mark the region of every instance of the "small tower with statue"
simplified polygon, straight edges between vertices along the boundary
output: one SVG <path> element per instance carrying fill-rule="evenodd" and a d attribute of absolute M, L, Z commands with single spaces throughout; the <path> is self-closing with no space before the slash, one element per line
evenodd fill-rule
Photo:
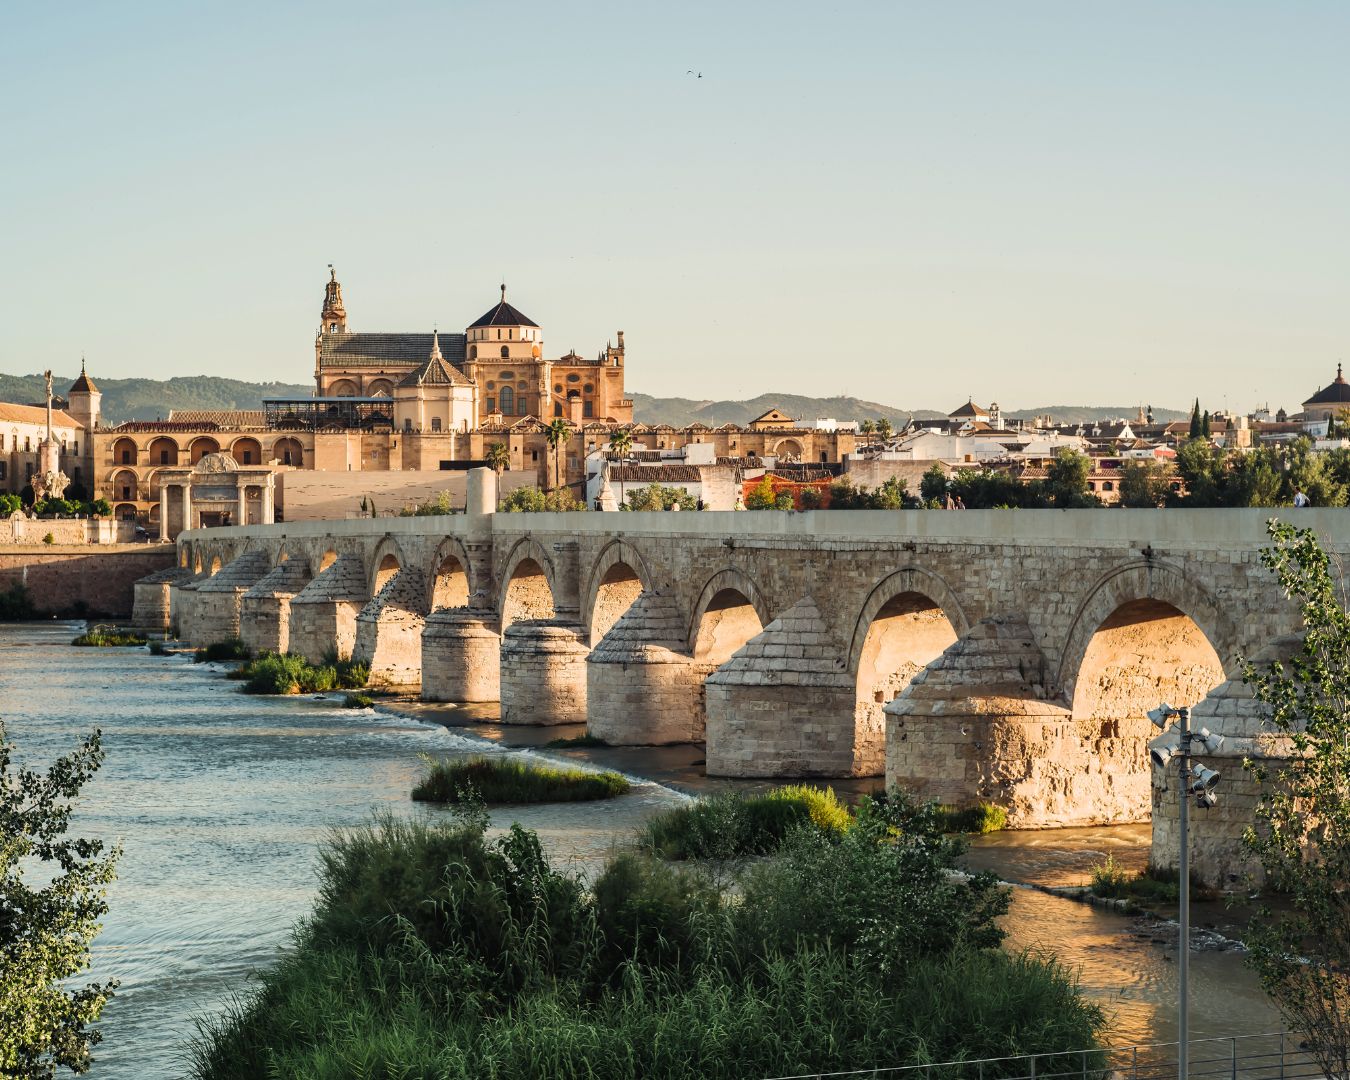
<path fill-rule="evenodd" d="M 70 483 L 69 479 L 61 470 L 61 459 L 62 446 L 53 435 L 53 383 L 52 374 L 49 369 L 45 373 L 46 409 L 46 437 L 38 444 L 38 461 L 37 468 L 31 480 L 35 502 L 62 498 Z"/>

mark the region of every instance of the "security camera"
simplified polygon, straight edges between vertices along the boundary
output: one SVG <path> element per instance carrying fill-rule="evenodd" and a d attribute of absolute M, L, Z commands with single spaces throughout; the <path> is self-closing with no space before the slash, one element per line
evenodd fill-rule
<path fill-rule="evenodd" d="M 1212 791 L 1200 791 L 1196 796 L 1196 801 L 1198 806 L 1203 809 L 1210 809 L 1217 805 L 1218 799 L 1217 795 Z"/>
<path fill-rule="evenodd" d="M 1194 793 L 1198 794 L 1211 791 L 1216 786 L 1220 779 L 1220 773 L 1196 763 L 1192 769 L 1190 790 Z"/>
<path fill-rule="evenodd" d="M 1158 729 L 1163 729 L 1169 721 L 1176 715 L 1178 710 L 1169 704 L 1165 702 L 1145 714 Z"/>
<path fill-rule="evenodd" d="M 1167 731 L 1151 740 L 1148 744 L 1151 760 L 1159 767 L 1165 769 L 1169 763 L 1177 757 L 1180 752 L 1180 735 L 1175 731 Z"/>

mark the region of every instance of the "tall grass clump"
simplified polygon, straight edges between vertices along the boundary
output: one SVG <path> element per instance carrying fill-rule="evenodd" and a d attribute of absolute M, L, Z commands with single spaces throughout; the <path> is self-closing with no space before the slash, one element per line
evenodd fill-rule
<path fill-rule="evenodd" d="M 240 638 L 232 638 L 222 641 L 212 643 L 195 651 L 194 656 L 194 663 L 246 661 L 253 655 Z"/>
<path fill-rule="evenodd" d="M 627 778 L 613 771 L 599 772 L 531 763 L 516 759 L 482 755 L 463 759 L 427 760 L 428 770 L 412 791 L 412 798 L 417 801 L 452 803 L 475 799 L 491 804 L 582 801 L 612 798 L 630 791 Z"/>
<path fill-rule="evenodd" d="M 1073 1050 L 1093 1046 L 1103 1023 L 1101 1012 L 1081 998 L 1071 977 L 1051 960 L 1000 953 L 995 918 L 1007 907 L 1006 893 L 987 875 L 962 880 L 949 873 L 961 841 L 943 836 L 937 812 L 908 802 L 882 805 L 864 801 L 853 828 L 835 835 L 800 828 L 746 878 L 740 898 L 707 875 L 632 852 L 616 856 L 588 891 L 575 876 L 552 869 L 535 835 L 518 827 L 490 841 L 480 806 L 443 825 L 381 818 L 364 828 L 333 835 L 323 848 L 315 913 L 296 930 L 295 941 L 249 996 L 203 1027 L 192 1051 L 195 1075 L 212 1080 L 265 1076 L 422 1076 L 527 1080 L 714 1080 Z"/>
<path fill-rule="evenodd" d="M 803 785 L 777 787 L 762 795 L 720 794 L 657 814 L 647 821 L 640 836 L 640 846 L 665 859 L 729 858 L 775 852 L 792 829 L 805 826 L 833 835 L 846 831 L 854 820 L 847 806 L 838 800 L 832 789 L 819 789 Z"/>
<path fill-rule="evenodd" d="M 981 835 L 1003 830 L 1007 824 L 1007 813 L 1003 807 L 985 801 L 981 801 L 971 805 L 962 807 L 942 805 L 939 809 L 943 817 L 945 830 L 949 832 L 967 833 Z"/>
<path fill-rule="evenodd" d="M 147 643 L 146 637 L 131 632 L 121 632 L 105 627 L 94 627 L 72 640 L 72 646 L 105 647 L 142 646 Z"/>
<path fill-rule="evenodd" d="M 332 664 L 313 665 L 301 655 L 264 652 L 238 669 L 233 676 L 244 681 L 243 692 L 252 694 L 281 695 L 360 689 L 365 686 L 369 676 L 369 666 L 346 659 L 335 659 Z"/>

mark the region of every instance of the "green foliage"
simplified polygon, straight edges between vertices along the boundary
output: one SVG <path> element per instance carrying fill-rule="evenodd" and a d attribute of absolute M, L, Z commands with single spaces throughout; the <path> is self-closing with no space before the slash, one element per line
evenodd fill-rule
<path fill-rule="evenodd" d="M 350 690 L 363 688 L 369 680 L 369 666 L 330 654 L 322 665 L 314 665 L 300 655 L 265 652 L 244 664 L 231 676 L 244 681 L 243 692 L 251 694 L 278 695 L 325 692 L 337 689 Z"/>
<path fill-rule="evenodd" d="M 485 463 L 499 475 L 510 468 L 510 448 L 504 443 L 496 442 L 491 444 L 485 449 Z"/>
<path fill-rule="evenodd" d="M 102 841 L 69 836 L 73 805 L 82 788 L 102 764 L 101 734 L 97 729 L 75 751 L 54 761 L 44 774 L 12 763 L 13 749 L 0 720 L 0 1076 L 53 1077 L 58 1066 L 84 1072 L 100 1034 L 88 1026 L 97 1021 L 117 982 L 77 984 L 80 975 L 88 969 L 90 944 L 106 911 L 105 890 L 114 877 L 119 848 L 105 852 Z"/>
<path fill-rule="evenodd" d="M 92 516 L 108 517 L 112 515 L 112 507 L 106 498 L 99 498 L 85 505 L 86 512 Z"/>
<path fill-rule="evenodd" d="M 488 804 L 585 801 L 612 798 L 629 792 L 631 784 L 621 775 L 613 771 L 599 772 L 574 768 L 555 767 L 496 756 L 475 756 L 468 758 L 435 761 L 427 758 L 429 769 L 413 790 L 412 798 L 417 801 L 456 803 L 468 798 L 479 799 Z"/>
<path fill-rule="evenodd" d="M 1175 904 L 1180 899 L 1180 876 L 1176 868 L 1165 868 L 1148 865 L 1143 872 L 1132 873 L 1116 862 L 1109 853 L 1105 860 L 1093 868 L 1089 889 L 1096 896 L 1130 901 L 1129 908 L 1137 910 L 1140 904 Z M 1192 875 L 1191 898 L 1195 900 L 1212 901 L 1220 896 L 1217 890 L 1204 884 L 1198 877 Z"/>
<path fill-rule="evenodd" d="M 21 582 L 0 593 L 0 622 L 28 621 L 38 616 L 30 594 L 26 587 Z"/>
<path fill-rule="evenodd" d="M 1047 478 L 1044 484 L 1044 491 L 1050 505 L 1056 508 L 1080 508 L 1100 505 L 1100 500 L 1089 492 L 1088 479 L 1092 466 L 1089 456 L 1071 448 L 1065 447 L 1058 450 L 1047 470 Z"/>
<path fill-rule="evenodd" d="M 981 835 L 1003 830 L 1007 824 L 1007 814 L 1003 807 L 985 801 L 981 801 L 965 807 L 939 806 L 944 832 L 970 833 Z"/>
<path fill-rule="evenodd" d="M 626 457 L 631 451 L 633 446 L 633 438 L 630 430 L 625 428 L 616 429 L 611 435 L 609 443 L 610 451 L 622 458 Z"/>
<path fill-rule="evenodd" d="M 167 656 L 169 653 L 165 646 L 163 641 L 157 639 L 149 641 L 149 654 L 157 656 Z"/>
<path fill-rule="evenodd" d="M 22 500 L 17 494 L 7 493 L 0 493 L 0 516 L 6 517 L 22 509 Z"/>
<path fill-rule="evenodd" d="M 42 537 L 42 542 L 47 545 L 54 545 L 55 541 L 54 534 L 49 532 Z"/>
<path fill-rule="evenodd" d="M 1170 472 L 1167 466 L 1152 461 L 1132 460 L 1123 464 L 1120 470 L 1119 485 L 1120 505 L 1129 508 L 1155 508 L 1164 505 L 1171 494 Z"/>
<path fill-rule="evenodd" d="M 458 827 L 382 820 L 370 828 L 334 837 L 325 848 L 316 913 L 252 996 L 206 1027 L 195 1051 L 197 1076 L 210 1078 L 396 1076 L 530 1080 L 630 1080 L 635 1076 L 675 1080 L 710 1080 L 1074 1049 L 1092 1044 L 1104 1022 L 1060 967 L 1029 956 L 1010 957 L 990 947 L 999 937 L 991 921 L 1004 895 L 986 879 L 968 882 L 950 874 L 956 847 L 936 833 L 936 819 L 895 805 L 886 816 L 866 809 L 861 827 L 834 841 L 800 830 L 778 858 L 752 872 L 739 899 L 712 878 L 626 854 L 613 860 L 588 895 L 577 880 L 550 869 L 533 834 L 515 827 L 508 836 L 488 843 L 482 813 L 469 813 Z"/>
<path fill-rule="evenodd" d="M 1277 757 L 1244 763 L 1261 786 L 1255 825 L 1245 832 L 1246 847 L 1258 859 L 1272 885 L 1287 894 L 1288 908 L 1279 914 L 1264 906 L 1254 917 L 1248 931 L 1249 960 L 1291 1027 L 1304 1033 L 1327 1076 L 1350 1077 L 1350 898 L 1345 889 L 1350 877 L 1350 622 L 1338 563 L 1334 569 L 1312 531 L 1272 520 L 1268 528 L 1274 545 L 1262 552 L 1262 562 L 1275 576 L 1283 592 L 1298 604 L 1303 624 L 1302 646 L 1287 662 L 1260 667 L 1244 660 L 1243 676 L 1255 699 L 1269 708 L 1269 723 L 1288 747 Z"/>
<path fill-rule="evenodd" d="M 936 462 L 927 469 L 921 478 L 920 485 L 920 497 L 925 504 L 940 503 L 944 500 L 948 490 L 948 477 L 941 465 Z"/>
<path fill-rule="evenodd" d="M 146 637 L 133 633 L 119 632 L 114 629 L 105 627 L 94 627 L 72 640 L 72 645 L 77 646 L 102 647 L 146 646 L 147 641 Z"/>
<path fill-rule="evenodd" d="M 400 517 L 441 516 L 454 514 L 456 511 L 452 504 L 450 492 L 442 491 L 434 497 L 414 506 L 406 506 L 398 512 Z"/>
<path fill-rule="evenodd" d="M 1200 507 L 1267 507 L 1292 505 L 1295 493 L 1302 490 L 1316 506 L 1345 506 L 1350 485 L 1350 455 L 1343 450 L 1324 454 L 1313 452 L 1310 440 L 1301 438 L 1283 447 L 1262 447 L 1249 450 L 1225 452 L 1203 439 L 1187 441 L 1178 449 L 1177 470 L 1184 482 L 1187 494 L 1176 501 L 1182 505 Z"/>
<path fill-rule="evenodd" d="M 1195 440 L 1200 439 L 1203 435 L 1203 426 L 1198 399 L 1196 397 L 1191 416 L 1188 434 L 1188 440 Z"/>
<path fill-rule="evenodd" d="M 893 426 L 889 418 L 883 417 L 877 421 L 876 427 L 877 433 L 883 444 L 889 441 L 893 433 Z"/>
<path fill-rule="evenodd" d="M 751 490 L 745 497 L 744 501 L 746 510 L 768 510 L 779 509 L 776 495 L 770 478 L 767 474 Z"/>
<path fill-rule="evenodd" d="M 632 511 L 667 511 L 677 506 L 682 510 L 695 510 L 698 502 L 693 495 L 683 488 L 669 487 L 654 482 L 644 487 L 628 492 L 626 498 L 626 508 Z"/>
<path fill-rule="evenodd" d="M 208 645 L 197 649 L 194 654 L 194 663 L 245 661 L 251 659 L 252 653 L 240 638 L 231 638 Z"/>
<path fill-rule="evenodd" d="M 80 512 L 82 508 L 79 504 L 60 498 L 49 498 L 35 503 L 32 509 L 35 515 L 42 515 L 72 516 Z"/>
<path fill-rule="evenodd" d="M 1037 508 L 1047 505 L 1041 485 L 1025 484 L 1016 477 L 1004 472 L 987 469 L 961 469 L 952 476 L 949 483 L 951 494 L 961 500 L 968 509 Z"/>
<path fill-rule="evenodd" d="M 611 745 L 604 740 L 589 733 L 584 733 L 575 737 L 554 739 L 542 744 L 544 748 L 562 749 L 560 748 L 601 747 Z"/>
<path fill-rule="evenodd" d="M 343 707 L 353 709 L 362 709 L 372 707 L 374 703 L 374 699 L 368 695 L 360 693 L 348 693 L 344 696 L 343 703 Z"/>
<path fill-rule="evenodd" d="M 576 500 L 569 489 L 561 488 L 545 492 L 536 487 L 523 487 L 513 491 L 500 502 L 499 509 L 504 512 L 562 512 L 581 511 L 586 509 L 585 504 Z"/>
<path fill-rule="evenodd" d="M 648 819 L 641 833 L 640 846 L 665 859 L 729 858 L 770 853 L 778 849 L 790 831 L 808 825 L 828 834 L 840 834 L 851 826 L 852 817 L 847 806 L 840 802 L 831 789 L 822 790 L 801 784 L 776 788 L 763 795 L 720 794 L 665 811 Z"/>
<path fill-rule="evenodd" d="M 904 507 L 908 496 L 906 482 L 896 477 L 889 477 L 876 491 L 853 485 L 849 480 L 841 478 L 832 483 L 830 489 L 830 509 L 899 509 Z"/>

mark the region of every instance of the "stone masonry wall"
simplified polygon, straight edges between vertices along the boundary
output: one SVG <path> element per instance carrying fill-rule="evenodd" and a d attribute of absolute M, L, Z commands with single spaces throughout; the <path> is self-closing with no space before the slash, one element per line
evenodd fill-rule
<path fill-rule="evenodd" d="M 38 611 L 55 613 L 84 611 L 92 617 L 129 618 L 133 613 L 136 581 L 173 564 L 175 553 L 172 547 L 156 545 L 82 546 L 71 548 L 39 544 L 31 547 L 0 547 L 0 590 L 7 590 L 17 585 L 24 585 Z"/>

